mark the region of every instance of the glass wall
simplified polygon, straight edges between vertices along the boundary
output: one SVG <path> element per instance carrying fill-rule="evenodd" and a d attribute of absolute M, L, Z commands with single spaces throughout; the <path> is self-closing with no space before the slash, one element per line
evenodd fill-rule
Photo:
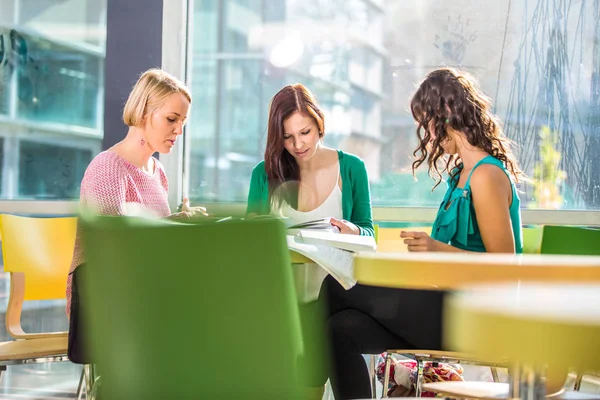
<path fill-rule="evenodd" d="M 438 206 L 445 185 L 431 191 L 433 183 L 425 170 L 418 171 L 414 180 L 411 170 L 411 153 L 416 144 L 414 123 L 408 109 L 410 98 L 420 80 L 432 69 L 451 65 L 468 71 L 478 78 L 484 91 L 494 100 L 494 110 L 503 121 L 506 133 L 517 143 L 519 159 L 530 180 L 520 188 L 523 208 L 600 210 L 600 0 L 583 2 L 531 0 L 506 0 L 496 1 L 458 0 L 447 2 L 429 0 L 194 0 L 192 14 L 190 76 L 195 100 L 187 132 L 190 154 L 188 178 L 191 197 L 197 201 L 245 201 L 252 167 L 263 158 L 269 100 L 283 85 L 302 82 L 316 94 L 326 113 L 326 143 L 362 157 L 368 166 L 374 206 Z"/>
<path fill-rule="evenodd" d="M 106 0 L 74 0 L 41 2 L 32 0 L 0 0 L 0 96 L 1 180 L 0 199 L 78 199 L 79 185 L 86 167 L 93 155 L 100 151 L 103 129 L 103 73 L 106 33 Z"/>
<path fill-rule="evenodd" d="M 0 0 L 0 200 L 76 200 L 79 196 L 79 185 L 86 167 L 94 155 L 100 151 L 103 136 L 104 68 L 106 33 L 106 0 L 72 0 L 50 1 L 26 0 Z M 66 363 L 14 365 L 2 374 L 0 385 L 0 398 L 72 398 L 77 385 L 81 366 Z M 26 332 L 66 331 L 68 327 L 64 300 L 26 302 L 20 319 Z M 6 310 L 10 283 L 9 274 L 0 271 L 0 315 Z M 5 330 L 0 335 L 0 341 L 12 339 Z M 28 202 L 22 202 L 24 213 L 30 212 Z"/>

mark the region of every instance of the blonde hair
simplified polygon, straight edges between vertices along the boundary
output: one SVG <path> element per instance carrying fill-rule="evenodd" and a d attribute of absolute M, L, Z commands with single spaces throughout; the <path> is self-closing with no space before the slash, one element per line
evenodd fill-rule
<path fill-rule="evenodd" d="M 168 73 L 160 69 L 152 68 L 142 74 L 134 86 L 125 105 L 123 112 L 123 120 L 126 125 L 140 127 L 144 118 L 148 115 L 152 113 L 161 106 L 167 97 L 174 93 L 181 93 L 191 103 L 191 96 L 189 91 L 183 83 Z"/>

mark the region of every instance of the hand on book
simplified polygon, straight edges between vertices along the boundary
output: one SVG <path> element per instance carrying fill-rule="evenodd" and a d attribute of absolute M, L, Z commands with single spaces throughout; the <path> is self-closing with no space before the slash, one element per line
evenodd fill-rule
<path fill-rule="evenodd" d="M 340 233 L 345 234 L 349 234 L 360 235 L 360 229 L 354 224 L 346 220 L 340 220 L 333 218 L 331 218 L 331 224 L 334 226 L 338 227 L 340 231 Z"/>
<path fill-rule="evenodd" d="M 191 220 L 197 219 L 201 219 L 210 215 L 207 212 L 205 207 L 195 206 L 194 207 L 190 206 L 188 197 L 184 197 L 183 201 L 180 207 L 180 213 L 184 215 Z"/>

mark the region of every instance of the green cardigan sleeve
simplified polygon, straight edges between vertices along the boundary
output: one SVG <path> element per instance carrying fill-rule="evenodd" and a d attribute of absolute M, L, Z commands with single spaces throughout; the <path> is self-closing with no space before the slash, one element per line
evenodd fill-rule
<path fill-rule="evenodd" d="M 263 160 L 255 166 L 252 172 L 248 197 L 246 215 L 250 214 L 265 215 L 270 213 L 270 210 L 268 196 L 268 182 Z"/>
<path fill-rule="evenodd" d="M 363 160 L 356 156 L 346 153 L 340 153 L 340 165 L 342 177 L 342 201 L 344 218 L 356 225 L 360 228 L 360 234 L 364 236 L 374 236 L 374 232 L 369 181 L 366 167 Z"/>

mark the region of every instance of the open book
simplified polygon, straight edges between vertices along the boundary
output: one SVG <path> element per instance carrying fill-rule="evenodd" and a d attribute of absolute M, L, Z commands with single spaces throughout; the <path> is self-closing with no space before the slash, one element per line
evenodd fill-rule
<path fill-rule="evenodd" d="M 289 249 L 307 257 L 322 268 L 331 275 L 347 290 L 353 287 L 356 283 L 353 274 L 353 253 L 349 251 L 333 247 L 323 244 L 309 244 L 301 242 L 299 236 L 287 235 L 287 243 Z"/>
<path fill-rule="evenodd" d="M 296 234 L 303 230 L 319 231 L 328 232 L 332 233 L 339 232 L 339 228 L 331 224 L 331 218 L 324 218 L 322 219 L 314 220 L 292 225 L 287 225 L 288 234 Z"/>
<path fill-rule="evenodd" d="M 324 231 L 307 230 L 301 229 L 298 234 L 303 243 L 309 244 L 324 245 L 355 252 L 362 251 L 375 251 L 377 247 L 376 243 L 373 237 L 348 234 L 335 233 Z"/>

